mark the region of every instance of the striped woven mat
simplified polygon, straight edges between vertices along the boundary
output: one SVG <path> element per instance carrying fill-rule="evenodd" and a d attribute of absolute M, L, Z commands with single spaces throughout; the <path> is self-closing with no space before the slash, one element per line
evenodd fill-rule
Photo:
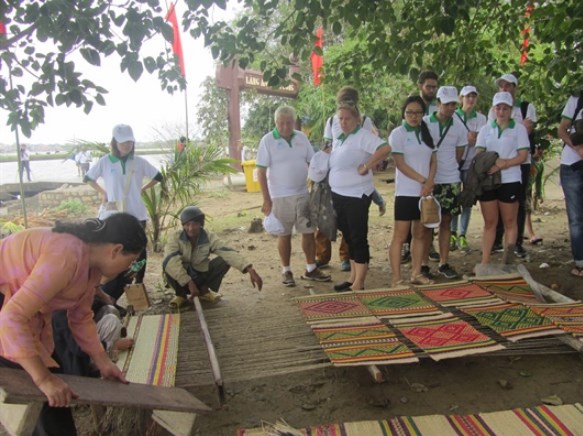
<path fill-rule="evenodd" d="M 266 424 L 261 428 L 238 430 L 238 436 L 347 436 L 428 435 L 451 436 L 468 435 L 475 436 L 498 435 L 526 436 L 539 435 L 581 435 L 583 431 L 583 406 L 577 403 L 573 405 L 551 406 L 542 406 L 468 415 L 437 415 L 396 417 L 388 420 L 350 422 L 339 424 L 320 425 L 299 429 L 295 429 L 283 422 L 272 425 Z"/>
<path fill-rule="evenodd" d="M 459 307 L 473 305 L 485 305 L 502 303 L 503 301 L 492 293 L 474 283 L 469 283 L 470 282 L 459 282 L 443 284 L 423 286 L 418 287 L 419 291 L 428 299 L 445 307 Z"/>
<path fill-rule="evenodd" d="M 128 326 L 128 337 L 134 338 L 134 347 L 127 352 L 121 352 L 116 363 L 118 367 L 122 369 L 127 378 L 130 382 L 164 386 L 174 386 L 176 371 L 180 321 L 180 313 L 131 317 Z"/>

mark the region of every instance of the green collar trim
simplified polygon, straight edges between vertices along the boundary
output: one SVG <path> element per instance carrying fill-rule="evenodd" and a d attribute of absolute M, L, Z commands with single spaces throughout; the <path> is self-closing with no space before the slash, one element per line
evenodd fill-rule
<path fill-rule="evenodd" d="M 465 121 L 469 119 L 476 118 L 477 118 L 477 112 L 474 108 L 469 114 L 466 115 L 466 114 L 462 109 L 461 107 L 458 107 L 455 112 Z"/>
<path fill-rule="evenodd" d="M 131 159 L 132 161 L 134 158 L 134 152 L 130 152 L 129 154 L 122 158 L 120 158 L 110 153 L 108 157 L 111 163 L 114 164 L 118 162 L 121 164 L 123 173 L 125 176 L 126 171 L 126 167 L 127 161 Z"/>
<path fill-rule="evenodd" d="M 283 139 L 287 142 L 290 147 L 292 146 L 292 141 L 295 135 L 295 131 L 296 130 L 292 131 L 292 134 L 289 140 L 282 137 L 280 133 L 277 128 L 274 128 L 272 132 L 275 139 Z"/>
<path fill-rule="evenodd" d="M 339 135 L 337 139 L 340 141 L 340 145 L 351 135 L 356 134 L 361 128 L 361 126 L 359 124 L 353 131 L 347 134 L 344 133 L 344 132 Z"/>
<path fill-rule="evenodd" d="M 421 140 L 420 136 L 421 134 L 421 130 L 420 126 L 416 127 L 410 126 L 405 120 L 404 122 L 403 120 L 402 125 L 408 133 L 409 132 L 414 132 L 417 140 L 419 144 L 421 144 Z"/>
<path fill-rule="evenodd" d="M 508 125 L 505 129 L 502 129 L 499 125 L 496 120 L 493 120 L 491 124 L 491 127 L 496 128 L 498 132 L 498 138 L 500 138 L 504 130 L 508 129 L 512 129 L 515 127 L 516 123 L 514 119 L 510 119 L 510 121 Z"/>

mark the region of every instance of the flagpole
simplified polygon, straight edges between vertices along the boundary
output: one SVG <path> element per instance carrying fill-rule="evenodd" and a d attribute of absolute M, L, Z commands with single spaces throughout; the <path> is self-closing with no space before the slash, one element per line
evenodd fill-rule
<path fill-rule="evenodd" d="M 187 89 L 186 78 L 185 80 L 184 96 L 185 112 L 185 120 L 186 124 L 185 127 L 187 143 L 190 141 L 189 134 L 189 128 L 188 107 L 188 100 Z"/>

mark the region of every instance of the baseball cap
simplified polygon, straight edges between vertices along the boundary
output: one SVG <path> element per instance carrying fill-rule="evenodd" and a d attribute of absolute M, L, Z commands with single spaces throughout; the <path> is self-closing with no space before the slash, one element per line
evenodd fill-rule
<path fill-rule="evenodd" d="M 509 83 L 511 83 L 515 85 L 518 85 L 518 79 L 512 74 L 504 74 L 495 81 L 496 86 L 500 86 L 499 83 L 501 81 L 505 81 Z"/>
<path fill-rule="evenodd" d="M 511 107 L 513 106 L 513 100 L 512 95 L 508 92 L 499 92 L 494 95 L 493 100 L 493 106 L 497 106 L 499 104 L 505 104 Z"/>
<path fill-rule="evenodd" d="M 453 86 L 441 86 L 438 90 L 437 94 L 437 98 L 442 104 L 446 104 L 454 102 L 458 102 L 458 96 L 457 89 Z"/>
<path fill-rule="evenodd" d="M 112 134 L 113 138 L 119 143 L 130 141 L 135 142 L 135 140 L 132 129 L 129 125 L 119 124 L 114 127 Z"/>
<path fill-rule="evenodd" d="M 475 86 L 468 85 L 463 87 L 460 92 L 460 96 L 466 96 L 472 93 L 479 94 Z"/>

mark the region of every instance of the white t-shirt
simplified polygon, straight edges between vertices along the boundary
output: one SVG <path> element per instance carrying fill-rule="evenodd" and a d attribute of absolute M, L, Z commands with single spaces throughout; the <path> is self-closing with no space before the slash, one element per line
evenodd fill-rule
<path fill-rule="evenodd" d="M 435 180 L 436 184 L 460 183 L 460 173 L 458 169 L 459 165 L 456 159 L 456 149 L 465 147 L 467 143 L 467 131 L 459 119 L 454 115 L 451 119 L 445 126 L 441 126 L 435 114 L 424 116 L 424 120 L 427 124 L 435 146 L 439 143 L 440 139 L 448 124 L 452 123 L 441 143 L 437 149 L 437 170 Z"/>
<path fill-rule="evenodd" d="M 155 167 L 146 160 L 140 156 L 130 155 L 124 165 L 121 160 L 110 154 L 100 158 L 88 171 L 86 177 L 92 181 L 96 181 L 102 177 L 107 197 L 110 202 L 116 201 L 125 203 L 125 212 L 129 213 L 141 221 L 148 220 L 148 214 L 141 197 L 141 191 L 144 179 L 153 179 L 159 172 Z M 126 176 L 131 177 L 127 192 L 127 196 L 124 201 L 124 192 L 126 188 Z M 98 218 L 103 218 L 106 216 L 101 216 Z"/>
<path fill-rule="evenodd" d="M 461 108 L 458 108 L 453 116 L 458 118 L 465 126 L 467 131 L 478 132 L 487 122 L 486 116 L 474 110 L 468 116 L 463 112 Z M 463 157 L 464 163 L 461 170 L 468 170 L 470 166 L 471 162 L 475 155 L 475 145 L 471 145 L 467 144 Z"/>
<path fill-rule="evenodd" d="M 496 151 L 501 159 L 510 159 L 516 157 L 519 150 L 529 150 L 530 144 L 527 131 L 523 124 L 517 122 L 511 118 L 509 126 L 501 131 L 495 120 L 484 125 L 477 136 L 476 148 L 480 148 L 489 151 Z M 521 182 L 521 172 L 520 165 L 516 165 L 509 168 L 501 170 L 501 183 L 506 183 Z"/>
<path fill-rule="evenodd" d="M 332 147 L 334 148 L 338 143 L 338 137 L 342 135 L 343 132 L 341 128 L 339 119 L 337 115 L 334 116 L 327 119 L 324 132 L 324 140 L 332 140 Z M 361 123 L 361 127 L 367 131 L 374 132 L 376 128 L 373 123 L 371 118 L 363 114 L 363 119 Z"/>
<path fill-rule="evenodd" d="M 517 99 L 513 108 L 511 116 L 512 119 L 521 124 L 524 124 L 524 118 L 522 115 L 521 105 L 521 101 Z M 526 114 L 526 118 L 530 119 L 534 123 L 538 121 L 536 110 L 533 104 L 529 103 L 527 107 Z M 488 123 L 495 120 L 494 108 L 492 106 L 488 114 Z M 530 147 L 529 145 L 528 156 L 524 164 L 531 164 L 531 159 Z"/>
<path fill-rule="evenodd" d="M 260 142 L 256 160 L 256 167 L 267 168 L 267 180 L 271 199 L 303 194 L 307 194 L 308 165 L 314 153 L 312 146 L 305 134 L 295 129 L 289 142 L 280 136 L 279 131 L 275 129 L 263 136 Z"/>
<path fill-rule="evenodd" d="M 388 141 L 394 155 L 398 154 L 403 156 L 405 163 L 418 173 L 427 178 L 429 174 L 431 157 L 438 150 L 429 148 L 422 140 L 420 130 L 412 128 L 408 124 L 404 124 L 394 129 L 389 136 Z M 419 197 L 421 192 L 422 186 L 419 182 L 408 177 L 397 168 L 396 170 L 395 191 L 395 196 Z"/>
<path fill-rule="evenodd" d="M 568 100 L 564 108 L 562 113 L 562 117 L 571 121 L 579 120 L 583 119 L 583 109 L 577 114 L 575 119 L 573 119 L 576 108 L 577 107 L 578 97 L 572 95 Z M 571 165 L 581 160 L 581 158 L 577 152 L 573 148 L 569 146 L 564 146 L 562 151 L 560 164 Z"/>
<path fill-rule="evenodd" d="M 347 135 L 341 134 L 338 138 L 338 143 L 331 151 L 329 163 L 330 168 L 329 179 L 329 183 L 333 192 L 343 196 L 360 198 L 364 195 L 371 195 L 374 190 L 373 175 L 370 170 L 363 176 L 358 173 L 358 167 L 366 162 L 376 151 L 381 146 L 386 144 L 386 141 L 378 137 L 369 131 L 358 126 L 353 132 Z"/>

